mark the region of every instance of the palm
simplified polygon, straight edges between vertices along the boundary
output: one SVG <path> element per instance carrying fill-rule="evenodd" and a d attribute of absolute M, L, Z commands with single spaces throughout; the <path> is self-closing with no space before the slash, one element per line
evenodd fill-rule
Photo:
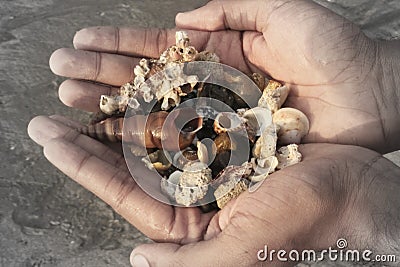
<path fill-rule="evenodd" d="M 296 30 L 307 34 L 296 34 L 270 27 L 263 33 L 251 31 L 246 32 L 232 31 L 207 32 L 189 31 L 193 45 L 200 50 L 214 51 L 220 56 L 222 63 L 235 67 L 246 73 L 263 72 L 291 86 L 291 93 L 286 104 L 304 111 L 311 121 L 310 133 L 303 141 L 308 142 L 326 142 L 359 145 L 379 149 L 373 145 L 376 140 L 383 140 L 384 133 L 373 90 L 380 85 L 374 71 L 374 54 L 372 42 L 368 40 L 351 24 L 346 24 L 341 28 L 337 26 L 345 20 L 335 18 L 330 23 L 332 30 L 324 30 L 330 34 L 318 32 L 320 28 L 307 25 L 298 24 Z M 131 56 L 157 57 L 164 49 L 174 42 L 174 31 L 146 31 L 126 29 L 126 37 L 119 41 L 121 47 L 115 49 L 113 40 L 107 39 L 115 36 L 113 28 L 106 28 L 95 31 L 77 33 L 86 43 L 75 42 L 76 47 L 82 49 L 110 52 L 117 50 L 120 55 L 102 54 L 100 66 L 88 61 L 96 61 L 94 52 L 84 52 L 65 50 L 58 51 L 55 55 L 56 59 L 51 61 L 51 66 L 56 73 L 73 78 L 92 80 L 117 87 L 132 79 L 132 69 L 139 59 Z M 68 80 L 62 87 L 60 98 L 69 105 L 91 111 L 97 111 L 100 94 L 110 92 L 107 87 Z M 130 41 L 130 35 L 141 36 L 146 34 L 146 41 L 136 52 L 136 47 L 124 46 L 123 40 Z M 368 136 L 364 135 L 365 131 L 369 132 Z"/>
<path fill-rule="evenodd" d="M 321 151 L 329 151 L 322 148 L 319 153 L 315 146 L 306 147 L 301 150 L 305 155 L 304 162 L 293 168 L 289 168 L 272 175 L 260 188 L 253 193 L 246 192 L 230 203 L 222 211 L 204 214 L 197 208 L 188 208 L 174 207 L 160 202 L 145 193 L 136 183 L 129 172 L 122 156 L 95 140 L 83 135 L 78 134 L 74 129 L 80 125 L 65 118 L 55 116 L 51 118 L 45 117 L 37 117 L 30 123 L 28 131 L 32 139 L 44 146 L 44 152 L 46 156 L 56 167 L 101 198 L 137 228 L 154 240 L 184 244 L 216 237 L 223 231 L 233 231 L 242 225 L 250 224 L 249 219 L 255 228 L 261 221 L 264 225 L 272 223 L 271 227 L 275 227 L 286 214 L 295 212 L 303 202 L 308 203 L 319 197 L 318 192 L 328 191 L 320 187 L 330 187 L 331 183 L 319 183 L 318 179 L 327 179 L 326 173 L 322 178 L 318 176 L 322 172 L 315 172 L 315 163 L 319 166 L 330 164 L 326 159 L 315 162 L 315 158 L 321 157 Z M 159 183 L 159 178 L 141 163 L 135 162 L 130 165 L 136 178 L 145 177 L 147 182 L 153 180 Z M 291 194 L 287 197 L 287 192 L 294 192 L 300 188 L 301 195 Z M 276 200 L 285 196 L 285 201 L 277 204 Z M 297 176 L 298 171 L 305 175 Z M 61 155 L 58 151 L 65 151 Z"/>
<path fill-rule="evenodd" d="M 371 145 L 370 139 L 361 140 L 357 139 L 361 131 L 369 130 L 371 140 L 381 135 L 381 127 L 374 127 L 380 120 L 375 116 L 377 107 L 372 103 L 368 104 L 373 99 L 372 90 L 375 81 L 362 72 L 362 68 L 373 69 L 373 58 L 368 57 L 362 61 L 357 56 L 359 52 L 355 49 L 356 45 L 348 40 L 356 39 L 360 42 L 366 41 L 359 31 L 349 24 L 342 28 L 340 32 L 330 31 L 328 37 L 317 31 L 318 27 L 305 28 L 311 26 L 299 24 L 297 30 L 307 31 L 308 36 L 302 38 L 289 32 L 283 33 L 272 27 L 266 29 L 263 33 L 252 31 L 245 32 L 233 31 L 206 32 L 189 31 L 194 46 L 200 50 L 213 51 L 219 55 L 222 62 L 248 73 L 255 72 L 263 72 L 288 84 L 292 89 L 287 105 L 298 108 L 307 114 L 311 122 L 310 134 L 306 138 L 306 142 L 330 142 Z M 114 40 L 116 28 L 88 29 L 79 33 L 75 39 L 75 46 L 80 49 L 91 50 L 97 52 L 87 52 L 61 49 L 52 56 L 51 67 L 58 74 L 76 79 L 84 79 L 102 83 L 96 84 L 73 80 L 66 81 L 60 88 L 60 98 L 69 105 L 91 111 L 97 111 L 100 94 L 109 93 L 110 89 L 105 83 L 115 88 L 132 79 L 132 68 L 141 57 L 157 57 L 163 50 L 174 42 L 174 31 L 119 29 L 120 40 Z M 225 210 L 212 219 L 209 215 L 201 215 L 197 209 L 170 208 L 164 207 L 174 219 L 178 213 L 181 220 L 175 222 L 178 226 L 173 227 L 174 233 L 170 234 L 182 242 L 201 239 L 207 226 L 211 222 L 209 230 L 213 232 L 215 224 L 220 218 L 227 215 Z M 202 222 L 196 226 L 191 226 L 190 231 L 184 226 L 190 221 Z M 335 30 L 338 24 L 344 22 L 334 17 L 337 21 L 330 26 Z M 139 44 L 132 47 L 132 35 Z M 324 45 L 340 38 L 336 45 Z M 364 82 L 368 87 L 361 87 Z M 172 225 L 170 220 L 165 225 Z M 313 39 L 306 39 L 311 35 Z M 312 47 L 307 46 L 312 42 Z M 245 201 L 244 197 L 239 201 Z"/>
<path fill-rule="evenodd" d="M 241 244 L 233 249 L 239 250 L 230 261 L 246 260 L 255 263 L 254 252 L 249 253 L 247 249 L 256 250 L 269 243 L 280 248 L 306 247 L 318 249 L 330 246 L 341 236 L 352 236 L 353 233 L 340 231 L 349 222 L 355 225 L 370 219 L 373 214 L 389 212 L 392 207 L 384 203 L 400 204 L 400 200 L 395 192 L 398 188 L 397 174 L 390 180 L 380 175 L 383 170 L 390 170 L 393 166 L 373 152 L 361 148 L 344 146 L 316 144 L 302 146 L 301 151 L 304 156 L 303 162 L 273 174 L 254 192 L 245 192 L 236 199 L 228 203 L 226 207 L 218 212 L 204 214 L 197 208 L 180 208 L 161 203 L 145 193 L 135 182 L 128 171 L 122 156 L 95 140 L 77 133 L 73 128 L 80 127 L 76 123 L 62 117 L 37 117 L 30 123 L 28 131 L 32 139 L 44 146 L 44 152 L 49 161 L 66 174 L 101 198 L 136 227 L 151 238 L 158 241 L 182 244 L 192 243 L 204 240 L 218 240 L 226 244 Z M 136 164 L 133 175 L 151 180 L 152 176 L 143 164 Z M 393 193 L 389 194 L 381 194 L 382 190 L 389 190 L 385 187 L 390 187 Z M 356 235 L 357 240 L 348 240 L 357 245 L 362 237 Z M 369 174 L 360 180 L 359 176 L 361 172 Z M 381 168 L 373 167 L 378 161 Z M 208 246 L 201 242 L 195 246 Z M 321 235 L 315 236 L 315 231 Z M 366 232 L 372 231 L 368 227 Z"/>
<path fill-rule="evenodd" d="M 307 31 L 307 37 L 288 31 L 281 32 L 269 26 L 263 33 L 230 31 L 213 33 L 207 37 L 207 41 L 201 47 L 208 50 L 215 51 L 221 58 L 222 62 L 237 68 L 247 73 L 256 72 L 265 72 L 275 79 L 282 81 L 292 88 L 286 105 L 304 111 L 311 121 L 311 127 L 309 135 L 305 138 L 304 142 L 324 142 L 359 145 L 376 149 L 380 149 L 374 146 L 377 140 L 384 140 L 384 133 L 374 91 L 379 87 L 379 81 L 375 75 L 375 47 L 372 41 L 363 36 L 361 32 L 350 23 L 340 26 L 346 21 L 336 18 L 330 25 L 332 30 L 316 27 L 309 29 L 301 29 L 310 25 L 297 24 L 296 31 Z M 367 130 L 371 134 L 367 136 L 364 134 Z M 313 23 L 319 23 L 318 19 Z"/>

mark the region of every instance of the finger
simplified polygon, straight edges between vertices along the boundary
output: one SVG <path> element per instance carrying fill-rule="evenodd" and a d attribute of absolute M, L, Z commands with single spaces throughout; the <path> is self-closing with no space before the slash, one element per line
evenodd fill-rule
<path fill-rule="evenodd" d="M 104 153 L 100 153 L 100 154 L 94 150 L 91 150 L 96 146 L 90 146 L 92 145 L 86 141 L 82 147 L 85 149 L 86 145 L 90 145 L 86 150 L 91 153 L 97 155 L 99 158 L 107 160 L 109 158 L 108 155 L 112 152 L 117 153 L 118 159 L 114 160 L 112 160 L 108 163 L 115 164 L 118 168 L 122 168 L 127 169 L 126 163 L 122 157 L 123 153 L 123 149 L 122 144 L 118 142 L 104 141 L 98 142 L 94 140 L 96 143 L 101 144 L 103 148 L 104 147 L 108 148 Z M 61 123 L 71 128 L 75 129 L 79 131 L 84 127 L 86 127 L 86 126 L 82 124 L 65 117 L 58 115 L 50 115 L 49 118 Z"/>
<path fill-rule="evenodd" d="M 62 116 L 60 115 L 52 115 L 48 117 L 53 120 L 61 123 L 70 128 L 75 129 L 80 129 L 85 126 L 84 125 L 80 123 L 70 119 Z"/>
<path fill-rule="evenodd" d="M 234 1 L 221 0 L 223 1 L 212 1 L 200 8 L 195 10 L 183 13 L 179 13 L 176 17 L 176 25 L 179 27 L 191 29 L 215 31 L 228 29 L 239 30 L 259 31 L 262 32 L 268 18 L 268 12 L 270 12 L 270 7 L 275 1 L 268 1 L 268 5 L 265 1 L 254 0 L 240 1 L 242 0 Z"/>
<path fill-rule="evenodd" d="M 290 20 L 293 12 L 297 10 L 297 13 L 304 14 L 298 10 L 300 9 L 306 12 L 311 8 L 323 8 L 311 1 L 303 0 L 290 1 L 272 0 L 267 1 L 257 0 L 249 0 L 245 1 L 237 0 L 216 0 L 208 2 L 208 4 L 192 11 L 177 14 L 176 19 L 176 23 L 177 27 L 185 28 L 195 30 L 202 30 L 215 31 L 229 29 L 241 31 L 256 31 L 263 32 L 275 22 L 273 26 L 282 29 L 279 24 L 285 23 L 285 20 Z M 281 15 L 272 17 L 274 13 Z"/>
<path fill-rule="evenodd" d="M 50 62 L 50 67 L 53 72 L 58 75 L 78 79 L 89 80 L 111 85 L 120 86 L 132 80 L 134 75 L 133 73 L 133 69 L 139 62 L 139 60 L 135 58 L 119 55 L 113 55 L 105 53 L 84 51 L 64 48 L 57 50 L 51 55 Z"/>
<path fill-rule="evenodd" d="M 138 247 L 132 251 L 130 261 L 132 266 L 162 267 L 167 266 L 237 266 L 240 261 L 240 266 L 253 266 L 257 261 L 257 251 L 254 247 L 249 250 L 246 243 L 242 243 L 236 238 L 223 235 L 213 239 L 207 241 L 203 241 L 182 246 L 170 243 L 145 244 Z"/>
<path fill-rule="evenodd" d="M 112 165 L 123 170 L 127 170 L 125 161 L 121 154 L 117 153 L 107 146 L 85 135 L 81 134 L 75 130 L 82 125 L 60 116 L 56 116 L 52 118 L 45 116 L 38 116 L 31 120 L 28 126 L 28 133 L 31 139 L 40 145 L 45 146 L 51 139 L 64 139 L 80 147 L 89 153 L 94 155 Z"/>
<path fill-rule="evenodd" d="M 64 173 L 83 186 L 95 194 L 109 205 L 118 213 L 137 228 L 152 239 L 174 242 L 187 242 L 199 239 L 210 219 L 211 214 L 201 214 L 198 208 L 174 208 L 155 199 L 146 194 L 135 182 L 131 177 L 130 173 L 119 169 L 90 153 L 75 144 L 63 139 L 53 139 L 44 145 L 44 153 L 46 157 L 50 162 Z M 154 173 L 145 168 L 142 163 L 134 167 L 136 177 L 144 177 L 148 180 L 152 180 L 159 183 L 158 177 L 154 177 Z"/>
<path fill-rule="evenodd" d="M 176 29 L 149 29 L 129 28 L 107 27 L 91 27 L 80 30 L 76 33 L 74 39 L 74 47 L 78 49 L 111 53 L 131 55 L 141 57 L 158 58 L 163 51 L 173 44 L 175 44 L 175 37 Z M 205 46 L 208 34 L 210 33 L 204 32 L 196 32 L 188 31 L 192 45 L 199 49 Z"/>
<path fill-rule="evenodd" d="M 90 112 L 99 112 L 100 108 L 99 106 L 101 95 L 113 95 L 119 92 L 119 88 L 115 87 L 97 84 L 78 80 L 66 80 L 60 85 L 59 90 L 59 97 L 62 102 L 66 105 L 70 107 L 76 108 Z"/>

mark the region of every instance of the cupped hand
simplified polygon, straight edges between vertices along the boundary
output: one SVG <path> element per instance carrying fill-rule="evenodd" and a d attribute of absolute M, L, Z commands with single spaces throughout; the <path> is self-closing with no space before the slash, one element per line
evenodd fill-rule
<path fill-rule="evenodd" d="M 42 116 L 32 120 L 28 129 L 30 137 L 44 147 L 44 153 L 48 160 L 67 175 L 102 199 L 142 232 L 159 243 L 141 245 L 133 251 L 131 261 L 136 264 L 145 258 L 151 266 L 244 266 L 251 266 L 258 263 L 257 252 L 267 246 L 272 249 L 323 249 L 334 245 L 338 237 L 346 238 L 351 248 L 368 248 L 377 253 L 394 247 L 399 237 L 398 224 L 400 201 L 399 195 L 400 185 L 398 178 L 400 171 L 391 163 L 374 152 L 361 148 L 350 146 L 319 144 L 312 144 L 300 146 L 305 159 L 301 163 L 272 174 L 253 192 L 244 192 L 220 211 L 203 214 L 197 207 L 187 208 L 173 207 L 160 202 L 147 195 L 135 182 L 128 171 L 123 158 L 103 144 L 77 132 L 78 123 L 57 116 L 47 117 Z M 138 166 L 133 175 L 143 176 L 145 171 L 143 167 Z M 152 178 L 150 174 L 146 174 L 148 179 Z M 273 264 L 280 265 L 279 261 Z"/>
<path fill-rule="evenodd" d="M 390 103 L 384 103 L 380 58 L 380 45 L 364 36 L 357 26 L 311 1 L 252 0 L 250 1 L 213 1 L 198 10 L 178 15 L 176 19 L 178 27 L 190 29 L 189 35 L 194 46 L 199 50 L 208 50 L 216 52 L 221 58 L 222 62 L 248 73 L 256 72 L 267 73 L 275 79 L 285 82 L 292 89 L 286 105 L 303 110 L 311 120 L 311 129 L 304 142 L 323 142 L 358 145 L 384 152 L 396 149 L 390 139 L 392 124 L 383 106 L 390 108 Z M 80 30 L 74 38 L 74 45 L 77 50 L 63 49 L 56 51 L 51 58 L 50 65 L 53 71 L 57 74 L 79 80 L 94 81 L 102 85 L 73 80 L 66 81 L 60 88 L 60 99 L 68 105 L 91 111 L 97 111 L 100 94 L 108 94 L 124 83 L 133 79 L 133 68 L 142 57 L 158 57 L 162 51 L 175 42 L 174 30 L 139 29 L 103 27 Z"/>

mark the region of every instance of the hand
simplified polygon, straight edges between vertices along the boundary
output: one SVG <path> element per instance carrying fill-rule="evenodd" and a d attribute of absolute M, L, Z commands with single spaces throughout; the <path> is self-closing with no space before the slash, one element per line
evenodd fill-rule
<path fill-rule="evenodd" d="M 374 149 L 381 152 L 393 151 L 400 148 L 400 142 L 397 137 L 400 133 L 400 121 L 397 115 L 400 109 L 400 98 L 398 94 L 400 62 L 399 45 L 381 43 L 368 39 L 357 26 L 310 0 L 256 0 L 246 1 L 216 0 L 199 9 L 178 15 L 175 20 L 178 27 L 215 33 L 223 31 L 228 36 L 234 33 L 240 34 L 240 48 L 222 40 L 218 52 L 225 55 L 225 59 L 236 59 L 244 62 L 248 67 L 243 69 L 260 70 L 289 85 L 292 90 L 287 105 L 304 111 L 311 121 L 311 130 L 304 142 L 325 142 L 358 145 Z"/>
<path fill-rule="evenodd" d="M 144 256 L 151 266 L 235 266 L 239 263 L 244 266 L 256 265 L 257 261 L 257 252 L 266 245 L 271 249 L 299 249 L 323 249 L 335 245 L 337 238 L 347 238 L 350 248 L 359 249 L 369 248 L 375 253 L 394 253 L 390 249 L 398 248 L 400 216 L 400 183 L 398 179 L 400 170 L 390 162 L 374 152 L 358 147 L 337 145 L 317 144 L 300 146 L 305 159 L 301 163 L 272 174 L 254 193 L 245 192 L 219 212 L 202 214 L 198 208 L 180 208 L 167 205 L 155 200 L 142 191 L 132 178 L 127 170 L 122 157 L 97 141 L 80 134 L 75 130 L 79 125 L 64 118 L 63 117 L 38 117 L 32 120 L 28 129 L 30 137 L 44 147 L 44 153 L 48 160 L 66 174 L 102 199 L 137 228 L 154 240 L 162 243 L 141 245 L 132 252 L 132 261 L 137 254 L 142 261 Z M 151 173 L 143 167 L 138 166 L 134 175 L 151 177 Z"/>
<path fill-rule="evenodd" d="M 396 84 L 388 84 L 388 80 L 393 81 L 393 77 L 389 78 L 385 74 L 395 73 L 387 63 L 383 65 L 384 57 L 381 52 L 383 46 L 365 37 L 358 27 L 328 10 L 310 1 L 253 0 L 249 1 L 213 1 L 202 8 L 188 13 L 178 15 L 176 19 L 177 27 L 195 30 L 189 33 L 193 43 L 198 49 L 215 51 L 221 58 L 223 63 L 233 66 L 247 73 L 256 72 L 268 73 L 272 77 L 288 84 L 292 90 L 286 105 L 297 108 L 306 113 L 311 122 L 310 134 L 303 141 L 308 142 L 325 142 L 365 146 L 381 152 L 393 151 L 400 147 L 400 143 L 396 137 L 400 132 L 396 109 L 399 105 L 400 101 L 396 94 L 386 92 L 385 88 L 394 89 Z M 51 68 L 57 74 L 77 79 L 82 79 L 117 86 L 132 80 L 133 68 L 141 57 L 158 57 L 163 50 L 174 43 L 174 30 L 149 30 L 103 27 L 80 30 L 73 39 L 75 48 L 92 52 L 62 49 L 55 52 L 50 61 Z M 60 87 L 60 97 L 67 105 L 97 112 L 99 95 L 106 94 L 115 89 L 95 84 L 68 80 Z"/>

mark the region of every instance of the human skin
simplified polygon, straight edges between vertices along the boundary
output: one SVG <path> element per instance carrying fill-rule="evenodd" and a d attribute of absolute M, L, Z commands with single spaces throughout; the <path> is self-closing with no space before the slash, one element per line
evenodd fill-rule
<path fill-rule="evenodd" d="M 61 117 L 38 117 L 31 121 L 28 131 L 32 139 L 44 147 L 45 156 L 58 168 L 101 198 L 141 231 L 159 243 L 139 246 L 131 255 L 144 255 L 152 266 L 236 266 L 238 262 L 245 266 L 257 264 L 257 251 L 267 245 L 275 249 L 322 249 L 335 245 L 337 238 L 346 237 L 351 248 L 368 248 L 377 253 L 389 253 L 398 251 L 399 229 L 399 169 L 376 153 L 361 147 L 323 144 L 309 144 L 300 147 L 304 157 L 304 162 L 272 174 L 254 193 L 245 192 L 220 211 L 203 214 L 196 208 L 177 208 L 160 203 L 148 196 L 137 186 L 127 170 L 122 157 L 100 143 L 74 131 L 77 124 Z M 399 54 L 396 44 L 376 42 L 365 37 L 356 26 L 310 1 L 215 1 L 193 13 L 177 15 L 177 26 L 188 29 L 194 46 L 201 50 L 215 51 L 224 63 L 248 73 L 256 71 L 266 73 L 290 86 L 291 90 L 287 105 L 302 110 L 310 118 L 311 128 L 305 142 L 326 142 L 365 146 L 381 152 L 392 151 L 399 148 L 397 137 L 399 133 L 397 75 Z M 90 111 L 98 111 L 98 98 L 132 79 L 132 68 L 141 57 L 156 57 L 174 41 L 175 30 L 118 29 L 109 27 L 83 29 L 73 38 L 76 50 L 60 49 L 51 56 L 50 65 L 54 73 L 72 78 L 60 86 L 60 98 L 66 105 Z M 96 84 L 76 79 L 95 81 L 103 85 Z M 135 175 L 141 175 L 139 168 Z"/>
<path fill-rule="evenodd" d="M 179 14 L 176 19 L 177 27 L 195 30 L 189 32 L 193 45 L 200 50 L 215 51 L 221 58 L 221 62 L 239 69 L 246 73 L 259 72 L 265 73 L 287 84 L 292 89 L 286 105 L 297 108 L 306 113 L 311 123 L 310 133 L 302 140 L 307 143 L 324 142 L 364 146 L 382 153 L 390 152 L 400 148 L 400 119 L 397 115 L 400 110 L 399 76 L 400 46 L 393 42 L 379 42 L 367 38 L 357 26 L 326 9 L 310 1 L 214 1 L 202 8 L 187 14 Z M 118 87 L 133 78 L 131 69 L 141 57 L 158 57 L 163 50 L 175 42 L 175 30 L 148 30 L 107 27 L 99 27 L 81 30 L 74 38 L 74 47 L 80 50 L 60 49 L 53 54 L 49 64 L 56 74 L 77 79 L 92 80 Z M 107 88 L 68 79 L 60 88 L 60 99 L 68 105 L 92 111 L 97 111 L 100 94 L 109 92 Z"/>
<path fill-rule="evenodd" d="M 43 116 L 33 119 L 29 126 L 29 133 L 32 139 L 44 147 L 44 153 L 47 159 L 64 173 L 102 199 L 139 230 L 158 243 L 142 245 L 136 248 L 131 255 L 145 256 L 151 266 L 223 266 L 251 266 L 259 264 L 256 253 L 266 245 L 271 249 L 299 250 L 308 249 L 320 250 L 335 246 L 336 242 L 339 238 L 346 238 L 350 249 L 369 249 L 376 253 L 396 254 L 399 248 L 400 230 L 400 194 L 400 169 L 377 153 L 361 147 L 326 144 L 312 144 L 302 145 L 300 149 L 304 157 L 302 162 L 272 174 L 255 192 L 244 192 L 218 212 L 202 213 L 195 207 L 189 208 L 175 207 L 159 202 L 141 190 L 127 169 L 123 157 L 103 144 L 79 133 L 75 130 L 77 123 L 58 116 L 48 117 Z M 143 167 L 135 170 L 135 175 L 143 175 Z M 274 262 L 278 267 L 283 263 Z"/>

